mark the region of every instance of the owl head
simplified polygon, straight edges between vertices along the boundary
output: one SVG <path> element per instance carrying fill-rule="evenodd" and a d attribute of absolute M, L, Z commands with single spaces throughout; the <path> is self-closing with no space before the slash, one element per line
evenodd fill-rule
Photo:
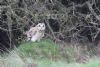
<path fill-rule="evenodd" d="M 38 23 L 36 26 L 37 29 L 40 30 L 45 30 L 45 23 Z"/>

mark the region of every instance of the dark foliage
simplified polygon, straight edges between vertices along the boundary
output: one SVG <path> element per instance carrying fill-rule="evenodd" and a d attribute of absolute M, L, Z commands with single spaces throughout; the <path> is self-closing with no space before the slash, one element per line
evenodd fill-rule
<path fill-rule="evenodd" d="M 1 0 L 0 3 L 0 34 L 1 40 L 0 38 L 1 47 L 0 47 L 2 50 L 4 45 L 7 49 L 8 48 L 15 46 L 19 46 L 17 45 L 20 44 L 21 41 L 25 40 L 24 34 L 26 30 L 27 30 L 31 27 L 29 26 L 33 26 L 40 22 L 44 22 L 44 20 L 47 27 L 46 29 L 47 29 L 46 33 L 47 35 L 50 31 L 50 37 L 51 37 L 55 39 L 57 38 L 62 41 L 66 42 L 70 42 L 74 41 L 71 39 L 75 39 L 78 42 L 92 42 L 97 45 L 100 40 L 100 30 L 99 32 L 100 24 L 100 16 L 99 18 L 100 13 L 99 11 L 100 9 L 99 0 L 95 0 L 95 2 L 94 2 L 91 0 L 40 0 L 42 1 L 34 0 Z M 12 45 L 9 45 L 10 44 Z"/>
<path fill-rule="evenodd" d="M 51 27 L 54 32 L 59 32 L 60 25 L 58 21 L 53 19 L 49 19 L 49 23 Z"/>

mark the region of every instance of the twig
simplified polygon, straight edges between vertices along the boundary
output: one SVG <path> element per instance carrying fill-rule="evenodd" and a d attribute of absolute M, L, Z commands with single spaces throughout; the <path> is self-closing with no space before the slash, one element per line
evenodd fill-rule
<path fill-rule="evenodd" d="M 1 27 L 0 28 L 0 29 L 4 31 L 8 31 L 8 30 Z"/>
<path fill-rule="evenodd" d="M 91 5 L 90 2 L 86 2 L 89 8 L 89 9 L 91 12 L 96 18 L 97 19 L 100 21 L 100 17 L 97 15 L 92 7 L 92 3 Z"/>
<path fill-rule="evenodd" d="M 56 39 L 56 37 L 50 25 L 49 26 L 49 22 L 48 19 L 46 23 L 54 39 Z"/>

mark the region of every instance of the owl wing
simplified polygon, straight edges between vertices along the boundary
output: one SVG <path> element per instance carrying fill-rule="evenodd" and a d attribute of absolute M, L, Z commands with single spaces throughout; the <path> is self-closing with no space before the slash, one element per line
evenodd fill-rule
<path fill-rule="evenodd" d="M 35 27 L 33 29 L 32 27 L 29 31 L 30 38 L 31 37 L 33 36 L 36 35 L 37 31 Z"/>

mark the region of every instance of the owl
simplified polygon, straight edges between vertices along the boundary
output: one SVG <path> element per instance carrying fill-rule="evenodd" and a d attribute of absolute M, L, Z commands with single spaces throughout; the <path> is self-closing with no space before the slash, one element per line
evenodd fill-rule
<path fill-rule="evenodd" d="M 35 27 L 31 27 L 29 30 L 29 31 L 26 32 L 27 37 L 27 41 L 33 41 L 31 42 L 39 41 L 44 37 L 45 29 L 45 24 L 43 23 L 38 23 Z"/>

